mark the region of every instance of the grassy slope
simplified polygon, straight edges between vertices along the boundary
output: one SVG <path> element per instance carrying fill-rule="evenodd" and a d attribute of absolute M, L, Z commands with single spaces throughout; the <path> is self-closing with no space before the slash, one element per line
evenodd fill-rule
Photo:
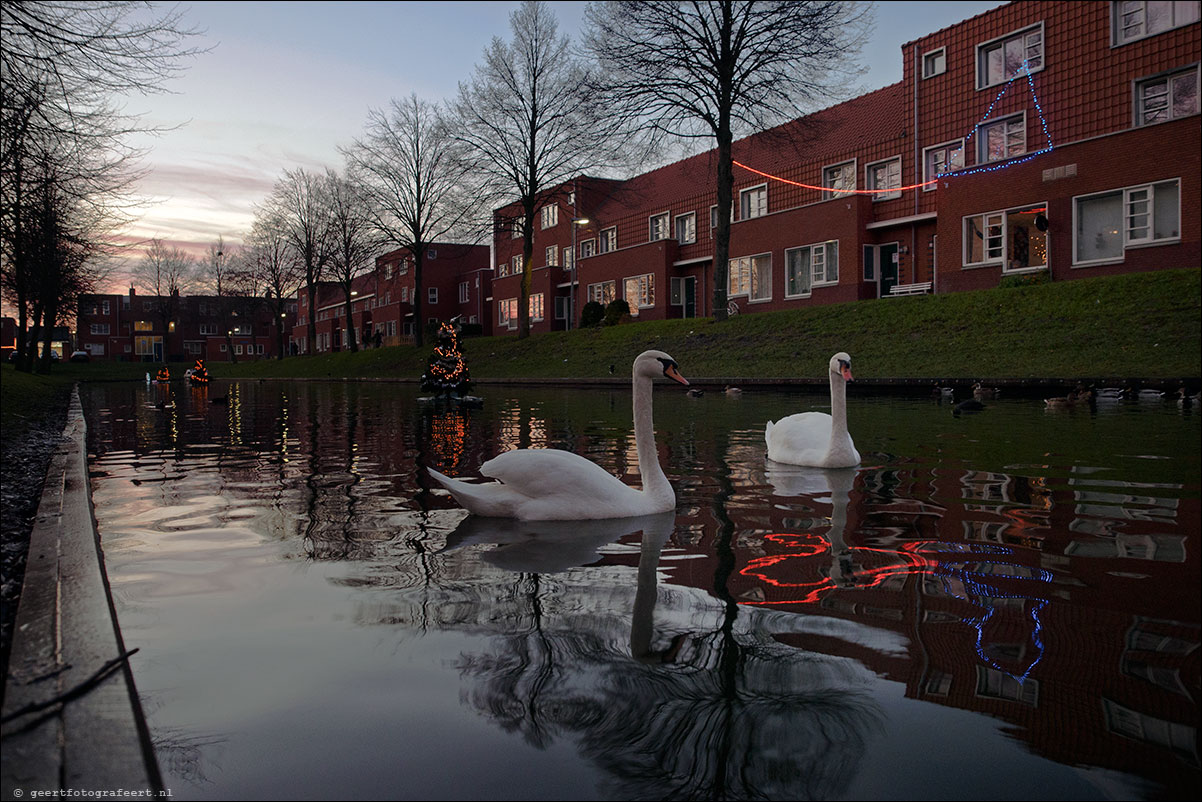
<path fill-rule="evenodd" d="M 852 355 L 857 379 L 1014 379 L 1037 378 L 1196 379 L 1202 376 L 1202 284 L 1197 268 L 1077 280 L 1036 286 L 849 303 L 796 310 L 741 315 L 718 325 L 708 318 L 634 323 L 605 328 L 543 334 L 520 340 L 513 336 L 469 338 L 462 344 L 473 378 L 555 378 L 608 377 L 610 364 L 624 377 L 634 356 L 652 346 L 673 354 L 688 377 L 772 378 L 821 377 L 830 355 L 843 349 Z M 209 365 L 215 377 L 393 377 L 415 379 L 423 372 L 430 348 L 397 347 L 308 358 Z M 86 378 L 139 378 L 145 373 L 145 365 L 57 365 L 55 373 Z"/>
<path fill-rule="evenodd" d="M 39 425 L 61 408 L 69 395 L 73 379 L 55 374 L 47 376 L 25 374 L 15 370 L 11 365 L 4 364 L 0 369 L 0 436 L 6 445 L 12 438 L 20 435 L 32 426 Z"/>

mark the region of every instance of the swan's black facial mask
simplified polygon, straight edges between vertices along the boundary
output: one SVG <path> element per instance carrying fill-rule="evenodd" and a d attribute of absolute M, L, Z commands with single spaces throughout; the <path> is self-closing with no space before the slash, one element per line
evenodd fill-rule
<path fill-rule="evenodd" d="M 664 366 L 663 372 L 664 376 L 677 382 L 683 385 L 689 385 L 689 383 L 681 374 L 676 363 L 670 360 L 660 358 L 659 360 Z"/>
<path fill-rule="evenodd" d="M 854 378 L 851 372 L 850 363 L 843 360 L 839 360 L 839 365 L 842 376 L 847 381 L 854 381 Z"/>

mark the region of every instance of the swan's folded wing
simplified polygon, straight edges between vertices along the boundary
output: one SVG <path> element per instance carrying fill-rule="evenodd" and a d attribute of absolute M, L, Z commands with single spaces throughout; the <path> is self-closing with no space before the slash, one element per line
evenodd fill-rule
<path fill-rule="evenodd" d="M 481 474 L 498 480 L 515 491 L 530 498 L 571 497 L 578 503 L 606 500 L 615 492 L 620 494 L 631 489 L 593 462 L 572 452 L 555 449 L 520 449 L 502 453 L 481 465 Z"/>
<path fill-rule="evenodd" d="M 515 516 L 518 506 L 529 499 L 498 482 L 472 483 L 449 477 L 427 466 L 427 471 L 454 497 L 459 504 L 470 512 L 480 516 L 506 518 Z"/>

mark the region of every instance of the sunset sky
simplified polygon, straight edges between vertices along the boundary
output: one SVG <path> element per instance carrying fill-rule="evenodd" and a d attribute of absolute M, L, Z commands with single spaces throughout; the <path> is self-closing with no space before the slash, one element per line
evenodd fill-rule
<path fill-rule="evenodd" d="M 239 2 L 197 2 L 187 8 L 185 20 L 203 33 L 192 42 L 209 51 L 197 56 L 184 74 L 168 83 L 169 93 L 129 99 L 127 108 L 150 125 L 175 128 L 137 143 L 150 150 L 144 162 L 150 173 L 139 186 L 143 200 L 139 218 L 127 233 L 138 239 L 157 237 L 199 254 L 220 235 L 230 244 L 239 242 L 253 220 L 253 207 L 263 200 L 286 168 L 342 168 L 338 150 L 361 133 L 368 111 L 413 93 L 435 103 L 456 96 L 458 82 L 469 78 L 492 36 L 510 39 L 508 19 L 517 2 Z M 902 74 L 901 44 L 996 6 L 1001 2 L 878 2 L 874 36 L 862 54 L 864 91 L 899 81 Z M 575 38 L 583 16 L 584 2 L 552 2 L 562 31 Z"/>

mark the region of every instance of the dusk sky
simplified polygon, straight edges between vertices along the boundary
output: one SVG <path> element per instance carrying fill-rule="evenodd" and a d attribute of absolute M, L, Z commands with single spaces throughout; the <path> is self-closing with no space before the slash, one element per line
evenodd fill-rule
<path fill-rule="evenodd" d="M 159 237 L 199 254 L 220 235 L 230 244 L 239 242 L 253 220 L 253 206 L 262 201 L 285 169 L 300 167 L 316 171 L 343 166 L 337 149 L 361 134 L 368 111 L 413 93 L 435 103 L 455 97 L 458 83 L 469 78 L 493 36 L 510 39 L 508 19 L 517 2 L 241 2 L 196 2 L 186 10 L 186 23 L 204 32 L 192 42 L 209 51 L 196 57 L 185 72 L 166 86 L 171 93 L 132 98 L 127 107 L 153 126 L 180 126 L 139 144 L 151 149 L 144 162 L 151 172 L 140 186 L 145 201 L 139 221 L 128 232 L 136 238 Z M 1002 4 L 998 2 L 877 2 L 875 33 L 862 55 L 864 90 L 874 90 L 902 78 L 901 44 Z M 563 32 L 577 38 L 585 2 L 552 2 Z"/>

